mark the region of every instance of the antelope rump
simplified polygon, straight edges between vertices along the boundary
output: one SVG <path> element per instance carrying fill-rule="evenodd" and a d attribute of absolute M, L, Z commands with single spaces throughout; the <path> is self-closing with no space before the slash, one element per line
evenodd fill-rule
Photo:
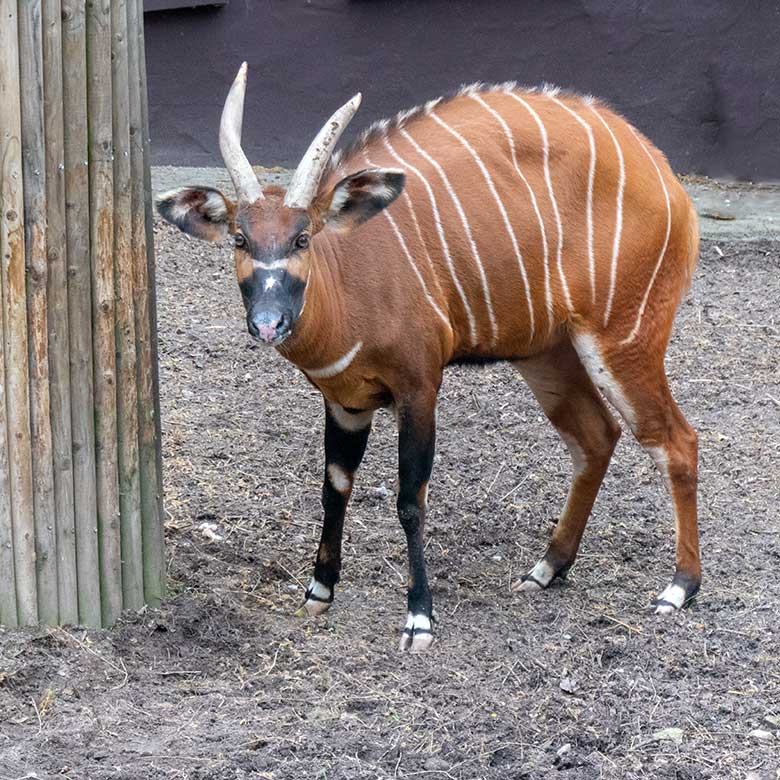
<path fill-rule="evenodd" d="M 220 149 L 238 195 L 235 202 L 212 188 L 188 187 L 160 195 L 157 204 L 161 216 L 187 233 L 212 242 L 233 236 L 236 271 L 251 335 L 294 363 L 323 394 L 325 405 L 324 523 L 314 569 L 300 614 L 316 615 L 330 608 L 339 577 L 345 510 L 378 407 L 393 407 L 399 428 L 398 514 L 407 538 L 409 562 L 408 612 L 400 649 L 424 650 L 432 643 L 432 604 L 424 557 L 423 531 L 436 432 L 436 401 L 445 366 L 458 362 L 511 361 L 530 387 L 571 454 L 574 480 L 546 553 L 513 587 L 522 592 L 541 591 L 569 571 L 621 429 L 604 403 L 608 399 L 655 462 L 670 494 L 676 530 L 675 576 L 656 600 L 656 613 L 673 613 L 696 594 L 701 579 L 697 524 L 697 437 L 670 395 L 663 358 L 677 307 L 689 285 L 699 250 L 696 213 L 664 157 L 642 134 L 594 98 L 561 93 L 557 89 L 525 90 L 514 84 L 475 85 L 371 126 L 347 151 L 333 153 L 339 137 L 359 106 L 359 94 L 330 118 L 305 154 L 287 190 L 260 185 L 240 145 L 247 68 L 244 63 L 227 97 L 220 126 Z"/>

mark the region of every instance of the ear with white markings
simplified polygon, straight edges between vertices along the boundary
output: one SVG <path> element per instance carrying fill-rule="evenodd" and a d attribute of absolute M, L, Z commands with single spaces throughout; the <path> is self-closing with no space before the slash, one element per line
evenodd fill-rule
<path fill-rule="evenodd" d="M 341 231 L 350 230 L 366 221 L 390 205 L 402 192 L 405 181 L 405 175 L 401 170 L 383 169 L 366 169 L 350 175 L 339 181 L 331 191 L 319 197 L 316 205 L 321 209 L 324 225 Z"/>
<path fill-rule="evenodd" d="M 235 214 L 235 204 L 227 199 L 219 190 L 206 187 L 187 187 L 164 193 L 156 198 L 157 211 L 164 219 L 186 233 L 202 240 L 213 242 L 221 241 L 226 237 Z"/>

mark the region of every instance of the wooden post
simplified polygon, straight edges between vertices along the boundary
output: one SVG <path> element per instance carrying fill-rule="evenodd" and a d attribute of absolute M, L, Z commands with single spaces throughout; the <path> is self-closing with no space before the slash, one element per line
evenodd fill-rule
<path fill-rule="evenodd" d="M 48 289 L 48 329 L 52 442 L 59 605 L 59 622 L 63 624 L 77 624 L 79 619 L 72 445 L 71 400 L 69 358 L 70 352 L 66 239 L 63 101 L 62 10 L 60 0 L 44 0 L 42 11 L 43 30 L 44 104 L 46 150 L 46 196 Z"/>
<path fill-rule="evenodd" d="M 90 234 L 92 275 L 93 359 L 94 369 L 96 458 L 98 523 L 103 623 L 112 624 L 122 611 L 121 574 L 121 546 L 118 469 L 114 273 L 112 87 L 111 72 L 111 17 L 109 0 L 87 0 L 87 92 L 89 136 Z"/>
<path fill-rule="evenodd" d="M 157 351 L 142 0 L 0 0 L 0 467 L 0 623 L 12 626 L 42 623 L 111 626 L 124 610 L 159 603 L 164 593 L 164 572 Z"/>
<path fill-rule="evenodd" d="M 27 0 L 20 4 L 19 29 L 22 133 L 27 306 L 33 487 L 38 605 L 39 621 L 48 624 L 57 624 L 59 618 L 55 507 L 50 409 L 47 283 L 48 279 L 46 221 L 46 166 L 44 130 L 42 24 L 40 0 Z"/>
<path fill-rule="evenodd" d="M 62 0 L 63 90 L 65 141 L 65 170 L 68 285 L 67 289 L 70 351 L 71 405 L 74 502 L 76 537 L 79 622 L 88 626 L 102 626 L 97 515 L 93 364 L 92 357 L 92 312 L 87 109 L 86 8 L 84 0 Z"/>
<path fill-rule="evenodd" d="M 151 226 L 151 205 L 148 198 L 151 192 L 145 111 L 146 103 L 145 64 L 143 60 L 143 0 L 127 0 L 128 54 L 132 200 L 132 248 L 135 291 L 134 297 L 137 361 L 140 458 L 140 485 L 141 489 L 144 592 L 146 603 L 158 604 L 164 595 L 165 572 L 163 554 L 163 538 L 159 452 L 159 398 L 156 391 L 157 381 L 156 323 L 153 319 L 154 288 L 150 283 L 149 269 L 154 260 L 153 247 L 147 226 Z"/>
<path fill-rule="evenodd" d="M 4 324 L 3 340 L 5 373 L 5 420 L 8 464 L 7 479 L 10 502 L 10 532 L 13 542 L 17 612 L 18 622 L 25 626 L 38 622 L 31 446 L 26 290 L 25 269 L 24 208 L 21 129 L 21 93 L 19 75 L 19 48 L 16 0 L 0 0 L 0 180 L 2 207 L 0 211 L 0 257 L 2 261 L 2 297 Z M 7 528 L 2 535 L 9 535 Z"/>

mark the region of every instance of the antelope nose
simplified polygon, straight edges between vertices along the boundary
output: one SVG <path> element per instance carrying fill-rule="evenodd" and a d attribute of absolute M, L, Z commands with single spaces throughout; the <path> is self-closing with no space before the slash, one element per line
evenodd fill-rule
<path fill-rule="evenodd" d="M 247 318 L 249 332 L 254 338 L 268 343 L 272 343 L 284 337 L 288 333 L 290 320 L 286 313 L 281 313 L 265 311 L 253 313 Z"/>

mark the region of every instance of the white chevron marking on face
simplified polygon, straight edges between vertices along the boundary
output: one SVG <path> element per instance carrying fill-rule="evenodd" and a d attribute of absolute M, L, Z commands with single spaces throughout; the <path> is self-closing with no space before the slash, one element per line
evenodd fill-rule
<path fill-rule="evenodd" d="M 661 172 L 655 160 L 645 144 L 641 140 L 634 128 L 629 125 L 629 129 L 635 136 L 640 145 L 651 161 L 657 173 L 664 195 L 667 218 L 667 224 L 664 242 L 639 309 L 635 325 L 628 337 L 623 340 L 623 344 L 632 342 L 638 334 L 649 297 L 666 254 L 671 230 L 671 210 L 669 194 Z"/>
<path fill-rule="evenodd" d="M 392 146 L 387 138 L 383 138 L 383 142 L 389 152 L 398 162 L 402 166 L 413 172 L 425 187 L 431 204 L 434 220 L 442 248 L 443 254 L 468 320 L 470 342 L 473 347 L 477 342 L 476 321 L 462 285 L 457 275 L 444 233 L 436 198 L 430 184 L 424 175 L 414 166 L 403 159 Z"/>
<path fill-rule="evenodd" d="M 515 233 L 508 216 L 505 206 L 498 193 L 489 172 L 478 154 L 463 136 L 439 117 L 435 112 L 431 112 L 430 117 L 460 142 L 478 166 L 496 203 L 503 220 L 505 228 L 510 238 L 523 281 L 529 316 L 529 326 L 530 332 L 529 341 L 533 341 L 534 329 L 534 312 L 529 283 L 523 259 L 517 241 Z M 475 257 L 479 256 L 464 215 L 462 217 Z"/>
<path fill-rule="evenodd" d="M 610 285 L 603 323 L 607 325 L 610 318 L 616 282 L 616 272 L 619 253 L 623 219 L 623 198 L 625 182 L 625 165 L 622 150 L 612 130 L 593 105 L 589 103 L 588 108 L 599 120 L 606 129 L 612 140 L 617 154 L 619 165 L 619 178 L 616 199 L 616 223 L 614 236 L 610 276 Z"/>

